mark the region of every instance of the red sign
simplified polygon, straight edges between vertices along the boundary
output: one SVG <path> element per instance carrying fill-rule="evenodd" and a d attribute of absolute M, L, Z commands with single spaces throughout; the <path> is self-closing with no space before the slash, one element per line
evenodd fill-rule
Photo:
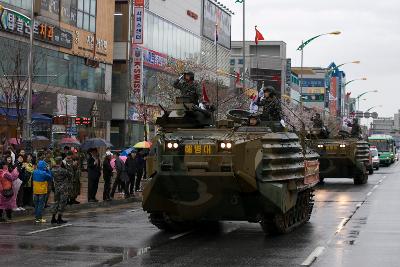
<path fill-rule="evenodd" d="M 194 19 L 195 20 L 199 19 L 198 18 L 198 15 L 194 12 L 190 10 L 187 10 L 187 15 Z"/>
<path fill-rule="evenodd" d="M 337 83 L 338 78 L 336 77 L 332 77 L 331 80 L 330 86 L 329 105 L 330 113 L 334 116 L 336 116 L 337 112 L 337 89 L 338 81 Z"/>
<path fill-rule="evenodd" d="M 91 123 L 91 118 L 83 117 L 76 117 L 75 120 L 75 124 L 78 125 L 90 125 Z"/>
<path fill-rule="evenodd" d="M 144 0 L 135 0 L 135 6 L 139 7 L 143 7 L 144 5 Z"/>

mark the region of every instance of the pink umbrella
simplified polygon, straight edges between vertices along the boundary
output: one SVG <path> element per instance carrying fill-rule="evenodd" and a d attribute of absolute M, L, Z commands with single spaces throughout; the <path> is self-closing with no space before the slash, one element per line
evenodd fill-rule
<path fill-rule="evenodd" d="M 115 158 L 113 158 L 110 163 L 113 169 L 115 169 Z M 121 156 L 119 157 L 125 164 L 125 162 L 127 158 L 127 156 Z"/>
<path fill-rule="evenodd" d="M 14 138 L 10 138 L 8 141 L 9 144 L 13 145 L 17 145 L 21 144 L 22 140 L 20 139 Z"/>
<path fill-rule="evenodd" d="M 65 137 L 67 138 L 62 138 L 59 143 L 61 145 L 68 145 L 75 146 L 79 146 L 82 144 L 74 137 Z"/>

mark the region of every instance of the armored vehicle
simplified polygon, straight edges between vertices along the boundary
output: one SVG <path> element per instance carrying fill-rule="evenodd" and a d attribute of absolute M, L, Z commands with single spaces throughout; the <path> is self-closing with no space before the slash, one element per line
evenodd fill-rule
<path fill-rule="evenodd" d="M 320 156 L 319 160 L 320 162 L 320 180 L 322 183 L 325 178 L 351 178 L 354 180 L 354 184 L 358 185 L 367 183 L 368 179 L 368 170 L 370 158 L 369 145 L 367 142 L 358 138 L 351 137 L 346 131 L 340 131 L 338 135 L 332 138 L 328 136 L 324 138 L 320 138 L 320 129 L 313 129 L 308 136 L 309 138 L 307 141 L 309 147 L 317 151 Z"/>
<path fill-rule="evenodd" d="M 284 131 L 278 122 L 261 122 L 245 111 L 237 110 L 229 112 L 231 120 L 221 120 L 214 123 L 212 113 L 205 110 L 201 110 L 179 97 L 172 110 L 166 110 L 163 116 L 157 119 L 157 123 L 161 128 L 154 141 L 148 161 L 151 161 L 148 170 L 149 178 L 143 193 L 143 209 L 148 212 L 151 223 L 163 230 L 180 230 L 199 222 L 212 222 L 226 220 L 248 221 L 261 224 L 264 231 L 273 234 L 286 233 L 309 220 L 313 207 L 313 188 L 318 182 L 318 154 L 304 151 L 296 134 Z"/>

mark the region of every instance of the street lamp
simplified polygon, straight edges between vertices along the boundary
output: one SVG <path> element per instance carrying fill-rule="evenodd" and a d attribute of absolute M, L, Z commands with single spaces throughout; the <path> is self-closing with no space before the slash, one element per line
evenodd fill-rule
<path fill-rule="evenodd" d="M 372 107 L 371 107 L 366 110 L 365 112 L 368 112 L 375 108 L 379 107 L 383 107 L 383 105 L 377 105 Z"/>
<path fill-rule="evenodd" d="M 330 75 L 334 70 L 338 69 L 343 66 L 349 64 L 359 64 L 362 62 L 358 60 L 355 61 L 347 62 L 346 62 L 338 65 L 330 69 L 327 74 Z"/>
<path fill-rule="evenodd" d="M 334 31 L 328 33 L 320 34 L 309 39 L 305 41 L 302 41 L 301 45 L 296 49 L 299 51 L 301 51 L 301 64 L 300 83 L 300 95 L 302 98 L 303 93 L 303 73 L 304 55 L 304 49 L 309 43 L 318 38 L 327 35 L 338 35 L 342 33 L 339 31 Z M 303 103 L 302 99 L 301 97 L 301 103 Z"/>
<path fill-rule="evenodd" d="M 344 86 L 345 86 L 355 81 L 364 81 L 368 79 L 364 77 L 365 78 L 360 78 L 351 80 L 345 83 Z"/>
<path fill-rule="evenodd" d="M 357 110 L 359 110 L 359 102 L 361 97 L 369 93 L 376 93 L 379 91 L 377 90 L 370 90 L 372 91 L 368 91 L 364 92 L 356 97 L 357 103 Z"/>

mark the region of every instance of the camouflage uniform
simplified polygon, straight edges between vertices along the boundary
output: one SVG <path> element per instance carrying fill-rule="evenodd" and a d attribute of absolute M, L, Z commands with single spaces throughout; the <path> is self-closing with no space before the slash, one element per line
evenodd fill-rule
<path fill-rule="evenodd" d="M 174 88 L 179 89 L 182 97 L 186 97 L 190 98 L 192 103 L 198 105 L 199 103 L 200 88 L 198 83 L 194 80 L 194 75 L 191 80 L 189 82 L 183 79 L 178 79 L 173 83 Z"/>
<path fill-rule="evenodd" d="M 64 159 L 63 163 L 63 167 L 68 171 L 69 175 L 69 180 L 68 195 L 69 199 L 73 201 L 77 198 L 80 193 L 80 174 L 79 167 L 72 164 L 72 162 L 67 162 Z"/>
<path fill-rule="evenodd" d="M 263 106 L 262 116 L 261 114 L 260 119 L 263 121 L 281 121 L 282 117 L 282 111 L 281 107 L 280 102 L 275 96 L 272 97 L 268 97 L 258 101 L 257 104 L 259 106 Z"/>
<path fill-rule="evenodd" d="M 71 187 L 70 182 L 72 177 L 72 173 L 68 170 L 59 166 L 55 166 L 52 170 L 52 172 L 54 179 L 54 184 L 55 194 L 54 198 L 56 202 L 55 203 L 52 209 L 53 214 L 57 214 L 55 213 L 61 214 L 63 213 L 68 202 L 70 187 Z"/>

